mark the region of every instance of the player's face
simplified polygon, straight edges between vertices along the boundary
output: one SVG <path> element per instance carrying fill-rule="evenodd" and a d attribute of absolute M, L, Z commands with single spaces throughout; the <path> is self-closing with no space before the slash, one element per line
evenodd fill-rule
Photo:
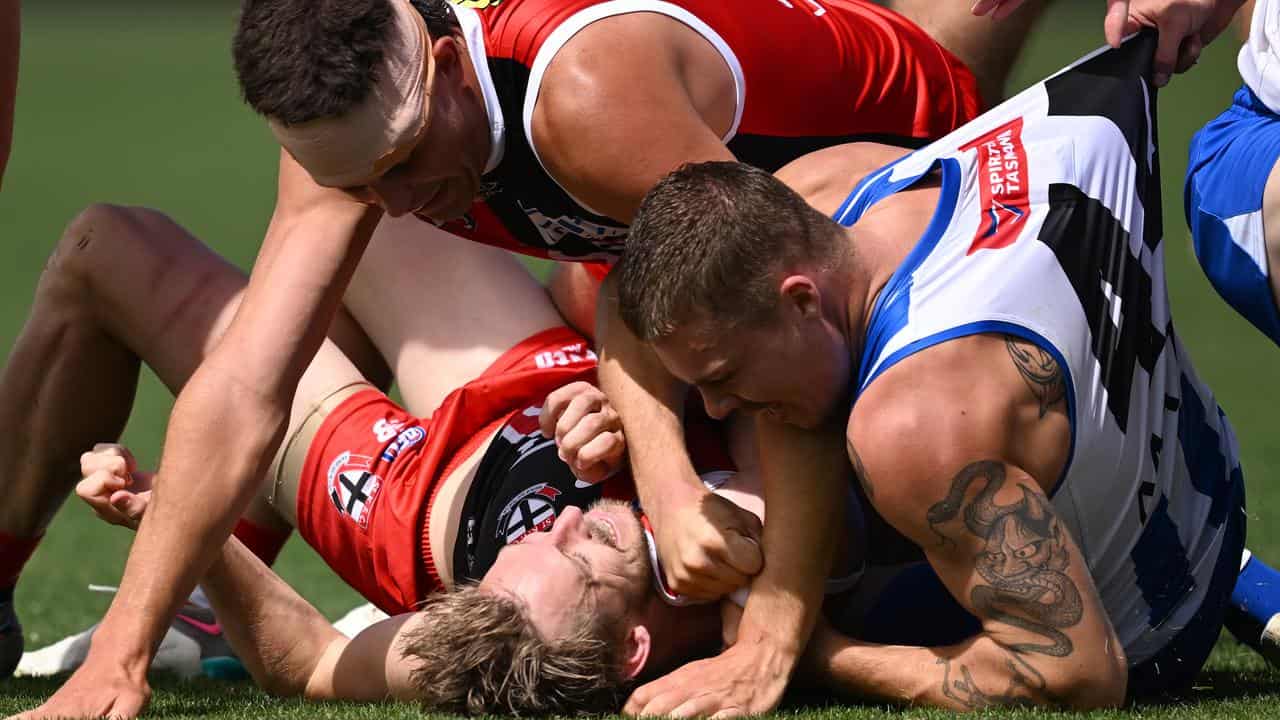
<path fill-rule="evenodd" d="M 482 586 L 511 592 L 525 603 L 535 626 L 545 638 L 561 637 L 578 625 L 583 611 L 602 613 L 607 618 L 623 619 L 630 609 L 636 608 L 649 590 L 650 571 L 641 525 L 628 504 L 608 500 L 595 503 L 585 514 L 576 507 L 565 507 L 548 531 L 528 534 L 521 543 L 504 547 L 482 582 Z"/>
<path fill-rule="evenodd" d="M 825 323 L 817 320 L 794 322 L 786 318 L 719 331 L 707 321 L 693 322 L 653 345 L 658 357 L 674 376 L 697 388 L 711 417 L 724 418 L 736 410 L 750 414 L 761 413 L 778 421 L 806 428 L 816 427 L 848 407 L 846 401 L 850 385 L 850 355 L 844 340 Z"/>
<path fill-rule="evenodd" d="M 388 162 L 393 163 L 390 168 L 365 184 L 347 190 L 363 201 L 379 205 L 393 218 L 414 213 L 431 220 L 444 221 L 459 217 L 469 210 L 479 193 L 481 178 L 489 152 L 489 137 L 487 119 L 482 110 L 478 116 L 472 104 L 456 101 L 456 89 L 449 91 L 441 81 L 434 86 L 425 126 L 417 138 L 394 151 Z"/>

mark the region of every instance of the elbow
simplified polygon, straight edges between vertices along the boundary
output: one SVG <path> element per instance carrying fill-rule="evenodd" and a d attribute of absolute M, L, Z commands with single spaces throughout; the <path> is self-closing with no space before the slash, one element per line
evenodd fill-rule
<path fill-rule="evenodd" d="M 309 695 L 304 688 L 295 683 L 287 682 L 280 678 L 267 677 L 255 677 L 256 682 L 261 690 L 271 696 L 278 698 L 290 698 Z M 323 698 L 303 697 L 308 700 L 318 700 Z"/>
<path fill-rule="evenodd" d="M 1094 662 L 1081 661 L 1075 672 L 1065 679 L 1061 686 L 1060 704 L 1072 710 L 1081 711 L 1115 708 L 1122 706 L 1126 700 L 1128 673 L 1127 662 L 1122 648 L 1119 652 L 1108 653 L 1106 657 Z"/>

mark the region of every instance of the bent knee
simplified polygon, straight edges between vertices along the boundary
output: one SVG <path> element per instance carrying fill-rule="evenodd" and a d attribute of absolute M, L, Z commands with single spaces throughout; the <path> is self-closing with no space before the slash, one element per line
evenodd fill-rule
<path fill-rule="evenodd" d="M 128 272 L 158 254 L 158 245 L 150 240 L 164 227 L 178 228 L 165 214 L 147 208 L 123 206 L 105 203 L 94 203 L 81 210 L 67 225 L 46 264 L 42 284 L 52 284 L 59 289 L 90 290 L 98 279 L 108 279 L 112 282 L 119 282 L 121 278 L 135 277 Z M 85 293 L 75 293 L 75 297 L 83 297 Z"/>
<path fill-rule="evenodd" d="M 165 214 L 147 208 L 123 206 L 96 202 L 84 208 L 68 223 L 48 263 L 48 269 L 79 274 L 107 272 L 129 254 L 145 248 L 144 241 L 149 233 L 153 233 L 162 225 L 176 226 Z"/>

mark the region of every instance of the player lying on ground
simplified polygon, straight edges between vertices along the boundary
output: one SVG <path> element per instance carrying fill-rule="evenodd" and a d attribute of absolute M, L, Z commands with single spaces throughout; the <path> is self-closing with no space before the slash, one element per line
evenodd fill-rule
<path fill-rule="evenodd" d="M 440 709 L 522 712 L 616 709 L 631 680 L 715 649 L 721 636 L 718 606 L 676 607 L 659 600 L 641 525 L 629 504 L 592 502 L 634 496 L 626 473 L 613 474 L 622 461 L 622 440 L 614 416 L 592 385 L 595 358 L 578 335 L 564 327 L 541 286 L 507 253 L 450 237 L 428 246 L 399 235 L 373 243 L 352 282 L 348 305 L 396 371 L 405 399 L 431 415 L 415 418 L 369 386 L 336 346 L 326 343 L 304 375 L 286 443 L 261 491 L 264 504 L 300 532 L 345 581 L 390 614 L 410 614 L 441 591 L 483 579 L 480 584 L 429 602 L 424 614 L 394 618 L 348 642 L 259 565 L 233 561 L 243 550 L 233 544 L 211 580 L 234 583 L 231 591 L 207 588 L 242 658 L 266 688 L 323 698 L 417 697 Z M 51 344 L 41 359 L 49 366 L 116 392 L 133 384 L 141 360 L 177 389 L 236 310 L 244 276 L 163 216 L 100 207 L 90 210 L 96 234 L 84 245 L 73 227 L 43 279 L 25 335 L 38 336 L 60 327 L 99 337 L 95 353 L 71 352 L 75 345 Z M 760 512 L 752 472 L 736 472 L 718 429 L 691 426 L 692 454 L 721 492 Z M 122 455 L 109 455 L 110 472 L 91 476 L 82 490 L 104 516 L 141 514 L 140 484 L 125 485 L 130 468 Z M 107 407 L 69 393 L 43 402 L 41 411 L 52 417 L 106 413 Z M 505 322 L 474 323 L 499 305 L 519 307 Z M 110 280 L 123 276 L 156 278 L 145 293 Z M 511 674 L 517 655 L 537 660 L 538 673 Z M 245 593 L 246 577 L 262 579 L 259 593 Z M 120 367 L 103 362 L 114 355 L 134 358 Z M 104 455 L 89 455 L 85 467 L 101 468 Z M 23 498 L 39 497 L 41 488 L 24 488 Z M 459 671 L 460 656 L 474 661 Z M 0 395 L 3 405 L 21 398 Z"/>
<path fill-rule="evenodd" d="M 690 165 L 659 184 L 643 202 L 618 274 L 620 313 L 675 375 L 698 386 L 713 417 L 738 409 L 790 424 L 818 427 L 835 419 L 871 506 L 919 547 L 954 599 L 978 620 L 977 632 L 940 647 L 890 646 L 825 635 L 820 653 L 853 693 L 961 708 L 1031 702 L 1089 708 L 1189 686 L 1216 641 L 1239 569 L 1245 533 L 1242 474 L 1231 429 L 1173 331 L 1163 273 L 1155 93 L 1147 78 L 1156 38 L 1148 34 L 1082 61 L 929 147 L 910 154 L 878 146 L 856 145 L 812 154 L 772 176 L 734 163 Z M 650 713 L 669 709 L 641 688 L 631 702 Z M 849 192 L 849 177 L 866 176 Z"/>

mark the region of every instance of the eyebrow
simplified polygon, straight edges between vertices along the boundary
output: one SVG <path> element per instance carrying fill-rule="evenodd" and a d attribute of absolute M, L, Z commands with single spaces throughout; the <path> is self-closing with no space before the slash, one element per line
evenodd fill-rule
<path fill-rule="evenodd" d="M 566 553 L 563 549 L 556 547 L 557 551 L 563 556 L 571 562 L 578 571 L 589 588 L 594 586 L 596 582 L 592 573 L 591 567 L 587 560 L 579 555 Z"/>

